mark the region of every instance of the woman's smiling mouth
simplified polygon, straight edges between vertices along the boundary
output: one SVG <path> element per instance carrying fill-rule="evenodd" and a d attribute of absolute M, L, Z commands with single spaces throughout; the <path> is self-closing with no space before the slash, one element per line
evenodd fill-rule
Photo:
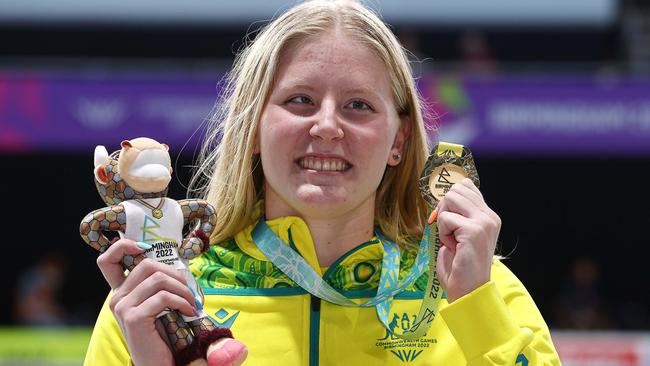
<path fill-rule="evenodd" d="M 301 168 L 319 171 L 343 172 L 351 168 L 351 164 L 344 160 L 340 158 L 330 157 L 323 157 L 307 156 L 297 160 L 297 163 Z"/>

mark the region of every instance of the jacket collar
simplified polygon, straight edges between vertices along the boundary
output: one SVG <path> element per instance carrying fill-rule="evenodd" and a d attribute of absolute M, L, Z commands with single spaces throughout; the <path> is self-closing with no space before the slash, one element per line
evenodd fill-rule
<path fill-rule="evenodd" d="M 287 216 L 265 221 L 270 229 L 280 238 L 282 242 L 293 247 L 307 262 L 321 277 L 324 273 L 319 264 L 315 249 L 313 240 L 308 227 L 302 218 L 295 216 Z M 383 254 L 383 249 L 381 244 L 377 238 L 373 237 L 369 242 L 363 243 L 353 248 L 332 264 L 331 268 L 342 265 L 346 265 L 362 261 L 375 260 L 381 261 Z M 234 238 L 239 248 L 248 255 L 259 260 L 268 260 L 255 244 L 252 237 L 252 232 L 258 220 L 262 213 L 263 203 L 261 202 L 256 205 L 254 215 L 255 221 L 249 225 L 243 230 L 236 234 Z"/>

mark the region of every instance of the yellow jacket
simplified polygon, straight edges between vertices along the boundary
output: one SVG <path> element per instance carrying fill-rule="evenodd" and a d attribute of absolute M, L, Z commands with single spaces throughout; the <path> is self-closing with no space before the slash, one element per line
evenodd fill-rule
<path fill-rule="evenodd" d="M 443 297 L 440 306 L 440 313 L 425 336 L 415 341 L 405 341 L 392 337 L 377 318 L 374 308 L 344 307 L 315 298 L 294 283 L 267 260 L 254 244 L 251 235 L 254 223 L 227 242 L 212 246 L 207 252 L 192 262 L 192 270 L 206 294 L 205 309 L 215 323 L 230 328 L 235 336 L 249 347 L 249 356 L 244 366 L 269 365 L 296 366 L 373 365 L 561 365 L 546 325 L 531 297 L 518 279 L 497 259 L 492 264 L 491 281 L 450 305 Z M 285 217 L 266 222 L 285 243 L 298 251 L 326 281 L 350 298 L 361 302 L 375 295 L 381 269 L 382 245 L 376 238 L 353 249 L 327 269 L 319 267 L 311 237 L 305 223 L 298 217 Z M 96 324 L 86 356 L 86 365 L 131 365 L 130 359 L 123 336 L 108 306 L 104 304 Z M 408 329 L 417 314 L 426 282 L 426 274 L 409 288 L 396 296 L 391 309 L 391 328 Z M 415 252 L 402 250 L 401 276 L 409 272 Z"/>

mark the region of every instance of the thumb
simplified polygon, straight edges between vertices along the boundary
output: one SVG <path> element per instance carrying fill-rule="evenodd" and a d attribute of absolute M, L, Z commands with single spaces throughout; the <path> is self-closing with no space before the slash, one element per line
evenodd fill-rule
<path fill-rule="evenodd" d="M 246 358 L 248 354 L 247 347 L 239 341 L 234 339 L 225 337 L 210 345 L 207 350 L 207 358 L 209 366 L 240 366 Z"/>
<path fill-rule="evenodd" d="M 447 288 L 448 281 L 452 271 L 452 266 L 454 257 L 454 253 L 445 246 L 441 246 L 437 257 L 437 261 L 436 272 L 443 288 L 445 291 Z"/>

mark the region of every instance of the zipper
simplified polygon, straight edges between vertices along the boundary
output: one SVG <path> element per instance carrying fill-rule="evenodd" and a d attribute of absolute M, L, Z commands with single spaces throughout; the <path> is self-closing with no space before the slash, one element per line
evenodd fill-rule
<path fill-rule="evenodd" d="M 320 319 L 320 315 L 321 299 L 313 295 L 310 295 L 310 327 L 309 340 L 310 344 L 309 355 L 309 366 L 319 366 L 319 353 Z"/>

